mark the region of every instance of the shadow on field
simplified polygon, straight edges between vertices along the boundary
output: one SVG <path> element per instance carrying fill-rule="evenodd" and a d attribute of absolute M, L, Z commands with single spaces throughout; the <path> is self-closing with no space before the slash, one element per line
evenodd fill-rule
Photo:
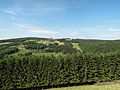
<path fill-rule="evenodd" d="M 45 86 L 35 87 L 25 88 L 13 89 L 14 90 L 41 90 L 46 89 L 55 88 L 68 87 L 74 86 L 85 85 L 92 85 L 96 83 L 97 82 L 90 82 L 86 83 L 80 83 L 66 84 L 62 85 L 62 84 L 50 86 Z"/>

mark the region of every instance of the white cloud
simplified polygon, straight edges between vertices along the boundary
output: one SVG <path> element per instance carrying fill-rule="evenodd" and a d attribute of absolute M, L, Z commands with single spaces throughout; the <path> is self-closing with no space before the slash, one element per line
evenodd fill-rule
<path fill-rule="evenodd" d="M 12 10 L 2 10 L 3 12 L 13 15 L 17 15 L 17 13 Z"/>
<path fill-rule="evenodd" d="M 57 35 L 61 33 L 57 32 L 56 32 L 48 30 L 44 30 L 43 28 L 30 25 L 23 24 L 17 23 L 13 23 L 13 25 L 19 27 L 17 28 L 22 28 L 22 29 L 30 32 L 33 33 L 45 34 L 50 35 Z"/>
<path fill-rule="evenodd" d="M 107 30 L 115 32 L 120 32 L 120 29 L 110 28 Z"/>
<path fill-rule="evenodd" d="M 28 30 L 33 33 L 34 33 L 47 34 L 59 34 L 59 32 L 55 32 L 47 30 Z"/>
<path fill-rule="evenodd" d="M 111 33 L 109 34 L 102 34 L 98 36 L 100 39 L 107 40 L 113 40 L 120 39 L 120 35 L 119 37 L 120 33 Z"/>
<path fill-rule="evenodd" d="M 29 30 L 30 29 L 36 29 L 41 27 L 37 27 L 35 26 L 29 25 L 18 23 L 12 23 L 13 26 L 15 26 L 25 29 Z"/>
<path fill-rule="evenodd" d="M 26 27 L 27 26 L 23 24 L 13 23 L 14 26 L 22 27 Z"/>
<path fill-rule="evenodd" d="M 7 38 L 1 38 L 0 36 L 0 40 L 3 40 Z"/>

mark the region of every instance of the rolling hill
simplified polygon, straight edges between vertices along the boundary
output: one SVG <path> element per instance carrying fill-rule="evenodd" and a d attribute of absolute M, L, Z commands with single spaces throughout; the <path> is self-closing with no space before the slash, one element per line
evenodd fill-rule
<path fill-rule="evenodd" d="M 21 38 L 4 40 L 0 40 L 0 89 L 4 89 L 33 88 L 39 87 L 40 89 L 44 88 L 55 87 L 66 86 L 83 85 L 94 84 L 94 83 L 107 81 L 118 80 L 120 79 L 120 40 L 95 40 L 75 39 L 63 38 L 63 39 L 41 38 L 32 37 L 28 37 L 26 38 Z"/>

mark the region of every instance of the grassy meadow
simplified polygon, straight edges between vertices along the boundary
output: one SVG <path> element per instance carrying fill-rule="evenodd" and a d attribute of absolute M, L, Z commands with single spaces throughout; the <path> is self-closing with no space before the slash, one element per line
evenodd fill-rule
<path fill-rule="evenodd" d="M 78 86 L 68 87 L 58 88 L 46 89 L 47 90 L 120 90 L 120 84 L 119 83 L 117 84 L 109 84 L 105 85 L 107 84 L 101 85 L 92 85 Z"/>

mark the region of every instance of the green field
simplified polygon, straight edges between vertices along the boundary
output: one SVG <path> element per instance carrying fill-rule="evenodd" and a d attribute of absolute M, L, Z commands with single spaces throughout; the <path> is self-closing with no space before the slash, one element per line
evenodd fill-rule
<path fill-rule="evenodd" d="M 47 90 L 120 90 L 120 84 L 108 84 L 106 85 L 89 85 L 81 86 L 67 87 L 60 88 L 46 89 Z"/>
<path fill-rule="evenodd" d="M 28 52 L 30 51 L 26 49 L 25 49 L 24 45 L 21 44 L 16 47 L 19 49 L 19 52 L 13 54 L 13 55 L 24 54 Z"/>

